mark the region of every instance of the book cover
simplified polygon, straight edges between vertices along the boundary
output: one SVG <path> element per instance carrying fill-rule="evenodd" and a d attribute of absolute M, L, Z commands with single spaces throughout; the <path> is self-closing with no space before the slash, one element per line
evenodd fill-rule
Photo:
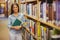
<path fill-rule="evenodd" d="M 23 22 L 18 19 L 16 19 L 14 23 L 13 22 L 12 26 L 20 26 L 22 23 Z"/>

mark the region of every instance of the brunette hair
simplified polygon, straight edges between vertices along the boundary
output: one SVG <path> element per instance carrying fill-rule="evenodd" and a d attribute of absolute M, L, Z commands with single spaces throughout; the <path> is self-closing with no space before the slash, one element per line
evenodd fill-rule
<path fill-rule="evenodd" d="M 11 5 L 11 14 L 13 14 L 14 13 L 13 8 L 13 7 L 15 4 L 18 8 L 18 13 L 19 11 L 19 5 L 16 3 L 15 3 Z"/>

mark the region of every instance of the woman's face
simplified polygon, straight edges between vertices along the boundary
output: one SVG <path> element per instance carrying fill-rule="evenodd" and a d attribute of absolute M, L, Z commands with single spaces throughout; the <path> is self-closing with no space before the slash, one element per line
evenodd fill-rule
<path fill-rule="evenodd" d="M 13 8 L 14 13 L 18 13 L 18 6 L 16 5 L 14 5 Z"/>

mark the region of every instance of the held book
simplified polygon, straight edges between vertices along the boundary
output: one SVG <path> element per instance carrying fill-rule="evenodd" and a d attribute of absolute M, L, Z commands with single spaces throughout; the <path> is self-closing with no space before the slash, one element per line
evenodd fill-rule
<path fill-rule="evenodd" d="M 18 19 L 16 19 L 14 23 L 13 22 L 12 26 L 20 26 L 22 23 L 22 21 Z"/>

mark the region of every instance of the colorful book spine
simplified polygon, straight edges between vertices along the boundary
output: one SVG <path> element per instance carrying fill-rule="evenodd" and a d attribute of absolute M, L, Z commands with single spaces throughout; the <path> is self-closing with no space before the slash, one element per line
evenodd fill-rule
<path fill-rule="evenodd" d="M 20 13 L 26 13 L 26 4 L 21 4 L 19 5 L 20 7 Z"/>
<path fill-rule="evenodd" d="M 56 2 L 56 25 L 59 26 L 60 26 L 60 1 L 58 0 Z"/>
<path fill-rule="evenodd" d="M 48 28 L 44 27 L 45 26 L 41 26 L 41 30 L 42 34 L 41 32 L 42 36 L 42 40 L 48 40 Z"/>
<path fill-rule="evenodd" d="M 41 11 L 41 14 L 40 15 L 44 22 L 48 21 L 47 20 L 46 11 L 46 2 L 45 2 L 41 4 L 41 9 L 40 7 Z"/>
<path fill-rule="evenodd" d="M 52 4 L 48 4 L 48 22 L 54 23 L 54 19 L 55 15 L 54 17 L 53 5 Z"/>
<path fill-rule="evenodd" d="M 28 15 L 32 16 L 32 4 L 28 4 L 27 7 L 27 11 Z"/>

